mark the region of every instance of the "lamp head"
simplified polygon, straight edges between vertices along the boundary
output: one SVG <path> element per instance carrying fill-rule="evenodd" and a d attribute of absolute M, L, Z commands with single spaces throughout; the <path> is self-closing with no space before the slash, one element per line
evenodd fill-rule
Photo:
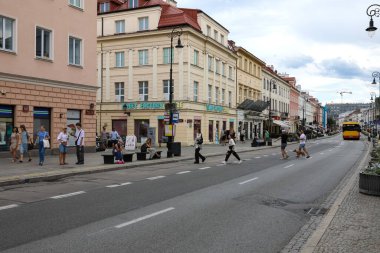
<path fill-rule="evenodd" d="M 373 78 L 373 80 L 372 84 L 376 85 L 377 84 L 375 78 Z"/>
<path fill-rule="evenodd" d="M 369 27 L 367 28 L 366 29 L 367 33 L 368 32 L 369 37 L 373 37 L 375 33 L 375 32 L 377 29 L 378 28 L 374 26 L 374 22 L 372 18 L 372 16 L 369 23 Z"/>
<path fill-rule="evenodd" d="M 174 47 L 177 48 L 182 48 L 185 47 L 181 44 L 181 40 L 180 37 L 178 37 L 178 41 L 176 46 Z"/>

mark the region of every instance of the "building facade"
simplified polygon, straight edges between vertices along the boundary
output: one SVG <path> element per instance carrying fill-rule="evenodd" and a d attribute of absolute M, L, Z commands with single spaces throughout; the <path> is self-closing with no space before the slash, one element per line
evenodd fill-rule
<path fill-rule="evenodd" d="M 299 126 L 301 122 L 300 120 L 299 113 L 299 102 L 300 92 L 297 88 L 296 79 L 295 77 L 291 77 L 288 75 L 282 75 L 283 79 L 287 81 L 289 85 L 290 89 L 290 102 L 289 119 L 290 131 L 293 133 L 297 132 Z"/>
<path fill-rule="evenodd" d="M 152 1 L 138 0 L 140 1 L 127 1 L 108 11 L 99 11 L 107 1 L 98 1 L 98 87 L 99 85 L 97 111 L 98 119 L 97 128 L 99 132 L 102 127 L 115 128 L 121 136 L 135 134 L 139 143 L 143 142 L 149 135 L 155 143 L 165 142 L 165 131 L 168 119 L 165 107 L 169 100 L 170 70 L 171 55 L 170 38 L 174 28 L 181 27 L 182 33 L 180 38 L 183 48 L 173 48 L 173 76 L 174 100 L 178 113 L 174 139 L 184 145 L 193 145 L 196 131 L 201 130 L 205 143 L 219 143 L 221 129 L 236 128 L 236 54 L 228 49 L 228 30 L 201 10 L 177 8 L 175 1 L 150 0 Z M 174 37 L 174 46 L 177 45 L 178 37 Z"/>
<path fill-rule="evenodd" d="M 94 150 L 96 129 L 95 107 L 96 99 L 96 38 L 96 16 L 95 3 L 88 0 L 73 0 L 51 1 L 37 0 L 33 1 L 16 1 L 11 4 L 6 1 L 0 1 L 0 56 L 0 108 L 0 151 L 9 151 L 8 145 L 13 126 L 25 125 L 29 133 L 36 139 L 36 133 L 43 124 L 51 136 L 51 142 L 52 150 L 56 150 L 58 146 L 56 139 L 61 129 L 72 123 L 81 122 L 86 133 L 86 146 Z M 73 137 L 68 144 L 74 145 Z M 36 15 L 36 13 L 44 13 L 44 15 Z"/>

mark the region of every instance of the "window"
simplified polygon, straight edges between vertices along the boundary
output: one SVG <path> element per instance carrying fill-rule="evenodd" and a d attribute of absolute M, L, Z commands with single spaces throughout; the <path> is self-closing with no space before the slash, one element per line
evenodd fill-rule
<path fill-rule="evenodd" d="M 220 74 L 220 60 L 216 60 L 215 65 L 216 70 L 215 70 L 217 74 Z"/>
<path fill-rule="evenodd" d="M 141 31 L 148 30 L 149 28 L 149 18 L 147 17 L 143 17 L 138 19 L 139 23 L 139 31 Z"/>
<path fill-rule="evenodd" d="M 221 103 L 221 105 L 224 105 L 225 103 L 225 89 L 222 89 Z"/>
<path fill-rule="evenodd" d="M 239 102 L 242 102 L 242 88 L 239 88 Z"/>
<path fill-rule="evenodd" d="M 169 88 L 170 90 L 170 80 L 164 80 L 163 83 L 163 89 L 164 99 L 168 101 L 170 97 Z"/>
<path fill-rule="evenodd" d="M 215 104 L 219 104 L 219 87 L 215 87 Z"/>
<path fill-rule="evenodd" d="M 212 69 L 213 66 L 212 61 L 213 63 L 213 58 L 210 56 L 208 56 L 208 70 L 211 71 L 212 71 L 213 67 Z"/>
<path fill-rule="evenodd" d="M 199 83 L 195 81 L 194 82 L 193 93 L 194 99 L 193 97 L 194 101 L 194 102 L 198 102 L 198 95 Z"/>
<path fill-rule="evenodd" d="M 108 2 L 103 2 L 105 3 L 100 3 L 99 6 L 99 11 L 100 13 L 109 12 L 110 10 L 110 3 Z"/>
<path fill-rule="evenodd" d="M 81 54 L 82 40 L 77 38 L 71 37 L 69 37 L 69 64 L 76 65 L 81 65 Z"/>
<path fill-rule="evenodd" d="M 69 0 L 69 4 L 78 8 L 82 8 L 80 9 L 84 8 L 82 6 L 82 0 Z"/>
<path fill-rule="evenodd" d="M 115 30 L 117 34 L 120 33 L 125 33 L 125 20 L 118 20 L 116 21 L 115 22 Z"/>
<path fill-rule="evenodd" d="M 163 63 L 166 64 L 170 64 L 171 60 L 170 58 L 170 54 L 171 48 L 164 48 L 163 51 Z M 172 56 L 171 56 L 174 62 L 174 50 L 172 50 Z"/>
<path fill-rule="evenodd" d="M 218 31 L 214 30 L 214 38 L 217 42 L 218 38 Z"/>
<path fill-rule="evenodd" d="M 140 81 L 139 84 L 139 100 L 142 101 L 148 101 L 148 81 Z"/>
<path fill-rule="evenodd" d="M 138 0 L 129 0 L 129 4 L 128 7 L 131 8 L 137 8 L 138 6 Z"/>
<path fill-rule="evenodd" d="M 51 57 L 51 31 L 41 28 L 37 27 L 36 30 L 36 57 L 41 58 L 46 58 L 50 59 Z"/>
<path fill-rule="evenodd" d="M 229 66 L 229 78 L 232 79 L 233 77 L 233 70 L 231 66 Z"/>
<path fill-rule="evenodd" d="M 207 36 L 211 36 L 211 27 L 207 25 Z"/>
<path fill-rule="evenodd" d="M 116 82 L 115 85 L 115 102 L 124 102 L 124 82 Z"/>
<path fill-rule="evenodd" d="M 199 63 L 199 51 L 195 50 L 194 51 L 194 65 L 197 65 L 198 67 Z"/>
<path fill-rule="evenodd" d="M 115 53 L 116 63 L 116 67 L 124 67 L 124 52 L 117 52 Z"/>
<path fill-rule="evenodd" d="M 0 17 L 0 49 L 13 51 L 15 50 L 14 45 L 15 37 L 14 30 L 14 25 L 15 21 L 12 19 L 1 16 Z"/>
<path fill-rule="evenodd" d="M 224 35 L 221 34 L 220 37 L 220 43 L 224 45 L 225 41 L 224 39 Z"/>
<path fill-rule="evenodd" d="M 212 100 L 212 85 L 208 85 L 208 103 L 211 104 Z"/>
<path fill-rule="evenodd" d="M 231 109 L 232 105 L 232 93 L 230 90 L 228 93 L 229 97 L 228 98 L 228 105 Z"/>
<path fill-rule="evenodd" d="M 140 50 L 138 51 L 139 55 L 139 65 L 147 65 L 148 63 L 148 50 Z"/>
<path fill-rule="evenodd" d="M 225 76 L 226 72 L 225 74 L 226 70 L 226 65 L 223 61 L 222 63 L 222 75 Z"/>

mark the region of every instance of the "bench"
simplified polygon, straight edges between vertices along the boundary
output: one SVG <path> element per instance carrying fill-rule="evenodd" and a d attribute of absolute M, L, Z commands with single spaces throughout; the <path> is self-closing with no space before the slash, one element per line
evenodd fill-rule
<path fill-rule="evenodd" d="M 123 154 L 123 158 L 124 162 L 132 162 L 133 160 L 133 155 L 136 153 L 132 152 L 134 153 L 125 153 Z"/>
<path fill-rule="evenodd" d="M 114 164 L 114 155 L 112 154 L 102 154 L 104 160 L 104 164 Z"/>
<path fill-rule="evenodd" d="M 149 152 L 136 152 L 137 158 L 137 160 L 141 161 L 143 160 L 147 160 L 146 157 L 148 154 L 149 156 Z M 159 156 L 160 157 L 154 156 L 153 157 L 152 159 L 160 159 L 161 157 L 161 155 L 162 151 L 156 151 L 156 152 Z"/>
<path fill-rule="evenodd" d="M 252 144 L 251 142 L 251 147 L 254 147 L 265 146 L 266 144 L 264 139 L 253 139 Z"/>

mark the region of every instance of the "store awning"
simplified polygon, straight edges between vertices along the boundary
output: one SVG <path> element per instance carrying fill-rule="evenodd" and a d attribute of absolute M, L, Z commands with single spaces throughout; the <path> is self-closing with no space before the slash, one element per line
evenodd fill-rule
<path fill-rule="evenodd" d="M 246 99 L 236 108 L 238 109 L 245 110 L 249 110 L 253 111 L 260 112 L 264 111 L 268 106 L 268 103 L 260 100 L 254 101 L 255 100 Z"/>
<path fill-rule="evenodd" d="M 290 128 L 290 126 L 286 123 L 284 121 L 274 120 L 273 119 L 273 123 L 283 128 Z"/>

